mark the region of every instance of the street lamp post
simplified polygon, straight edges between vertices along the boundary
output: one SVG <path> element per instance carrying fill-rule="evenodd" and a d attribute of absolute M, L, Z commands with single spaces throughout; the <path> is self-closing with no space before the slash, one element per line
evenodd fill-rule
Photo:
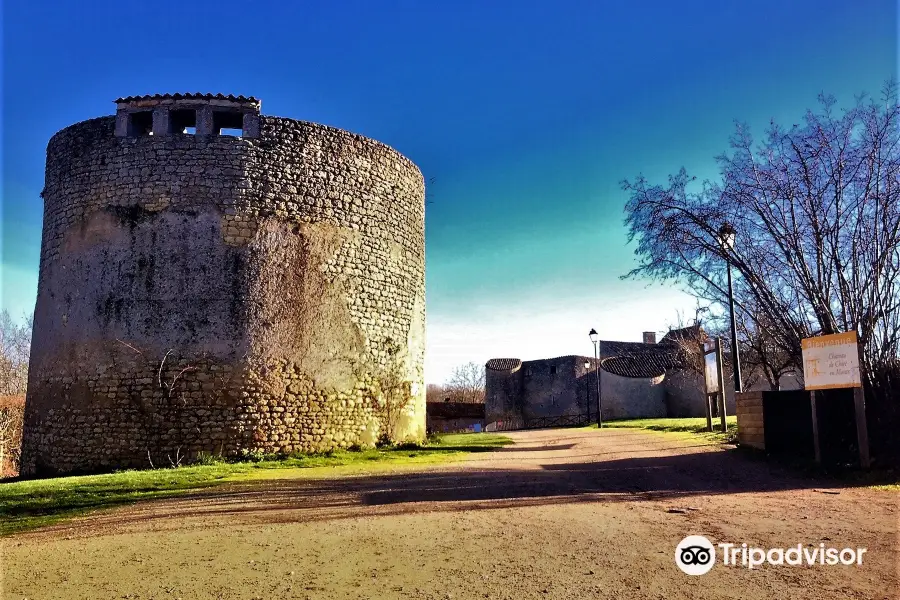
<path fill-rule="evenodd" d="M 725 256 L 727 265 L 728 296 L 729 300 L 732 356 L 732 360 L 734 384 L 735 391 L 739 393 L 742 392 L 741 372 L 739 350 L 737 342 L 737 336 L 732 278 L 731 261 L 729 253 L 733 251 L 735 245 L 736 231 L 730 223 L 724 222 L 718 232 L 718 240 Z"/>
<path fill-rule="evenodd" d="M 600 380 L 599 359 L 598 334 L 596 330 L 592 328 L 589 333 L 589 336 L 594 346 L 595 361 L 594 365 L 596 376 L 598 403 L 598 428 L 602 428 L 602 406 Z"/>
<path fill-rule="evenodd" d="M 590 371 L 591 364 L 587 359 L 584 363 L 585 379 L 586 402 L 587 414 L 587 422 L 590 423 L 591 417 L 590 405 L 591 403 L 590 392 L 589 379 L 588 375 Z"/>

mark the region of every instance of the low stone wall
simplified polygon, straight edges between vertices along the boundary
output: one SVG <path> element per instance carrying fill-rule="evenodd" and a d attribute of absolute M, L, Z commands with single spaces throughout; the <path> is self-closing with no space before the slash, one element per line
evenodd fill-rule
<path fill-rule="evenodd" d="M 485 423 L 484 419 L 467 418 L 427 418 L 427 429 L 429 432 L 452 433 L 471 431 L 479 424 L 484 431 Z"/>
<path fill-rule="evenodd" d="M 426 421 L 428 430 L 436 432 L 454 432 L 470 430 L 476 425 L 480 424 L 484 429 L 485 423 L 485 403 L 437 402 L 428 402 L 426 406 Z"/>
<path fill-rule="evenodd" d="M 763 407 L 763 391 L 736 394 L 736 410 L 739 444 L 763 450 L 765 446 Z"/>

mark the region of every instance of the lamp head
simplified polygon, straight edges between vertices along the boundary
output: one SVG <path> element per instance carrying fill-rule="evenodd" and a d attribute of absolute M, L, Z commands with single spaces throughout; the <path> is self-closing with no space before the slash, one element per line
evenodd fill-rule
<path fill-rule="evenodd" d="M 594 343 L 596 343 L 598 339 L 598 334 L 596 330 L 592 328 L 589 333 L 590 340 Z"/>
<path fill-rule="evenodd" d="M 721 226 L 718 231 L 718 240 L 723 250 L 733 250 L 734 248 L 736 236 L 736 231 L 732 225 L 726 221 Z"/>

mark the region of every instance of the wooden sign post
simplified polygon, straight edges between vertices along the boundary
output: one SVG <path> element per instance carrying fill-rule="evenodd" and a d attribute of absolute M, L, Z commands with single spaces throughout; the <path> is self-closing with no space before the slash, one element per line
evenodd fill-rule
<path fill-rule="evenodd" d="M 718 413 L 720 418 L 721 432 L 727 432 L 726 413 L 726 394 L 723 353 L 721 340 L 718 336 L 715 340 L 715 350 L 718 373 L 717 375 L 718 383 Z"/>
<path fill-rule="evenodd" d="M 865 408 L 864 392 L 862 387 L 860 368 L 860 350 L 856 331 L 808 338 L 801 340 L 803 356 L 805 389 L 810 391 L 814 448 L 817 462 L 821 462 L 821 449 L 816 406 L 817 400 L 816 390 L 843 388 L 853 388 L 856 428 L 860 464 L 862 468 L 869 468 L 870 461 Z"/>
<path fill-rule="evenodd" d="M 717 410 L 723 432 L 727 431 L 725 403 L 725 381 L 721 342 L 720 337 L 713 340 L 709 340 L 702 345 L 704 360 L 706 399 L 705 403 L 707 424 L 707 431 L 713 432 L 711 402 L 716 402 Z"/>

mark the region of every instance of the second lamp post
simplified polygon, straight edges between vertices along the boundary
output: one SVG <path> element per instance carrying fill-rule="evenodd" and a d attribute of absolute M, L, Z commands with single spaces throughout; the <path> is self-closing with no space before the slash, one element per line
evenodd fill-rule
<path fill-rule="evenodd" d="M 596 376 L 598 406 L 598 413 L 597 418 L 598 428 L 602 428 L 602 408 L 600 380 L 599 350 L 598 343 L 598 334 L 595 329 L 592 328 L 589 333 L 589 336 L 594 346 L 595 363 L 594 366 Z"/>
<path fill-rule="evenodd" d="M 731 346 L 734 386 L 735 392 L 742 392 L 741 373 L 739 351 L 737 340 L 733 287 L 732 283 L 731 260 L 729 253 L 733 251 L 735 245 L 736 231 L 730 223 L 724 222 L 718 231 L 718 240 L 726 259 L 727 267 L 728 294 L 730 313 Z"/>

